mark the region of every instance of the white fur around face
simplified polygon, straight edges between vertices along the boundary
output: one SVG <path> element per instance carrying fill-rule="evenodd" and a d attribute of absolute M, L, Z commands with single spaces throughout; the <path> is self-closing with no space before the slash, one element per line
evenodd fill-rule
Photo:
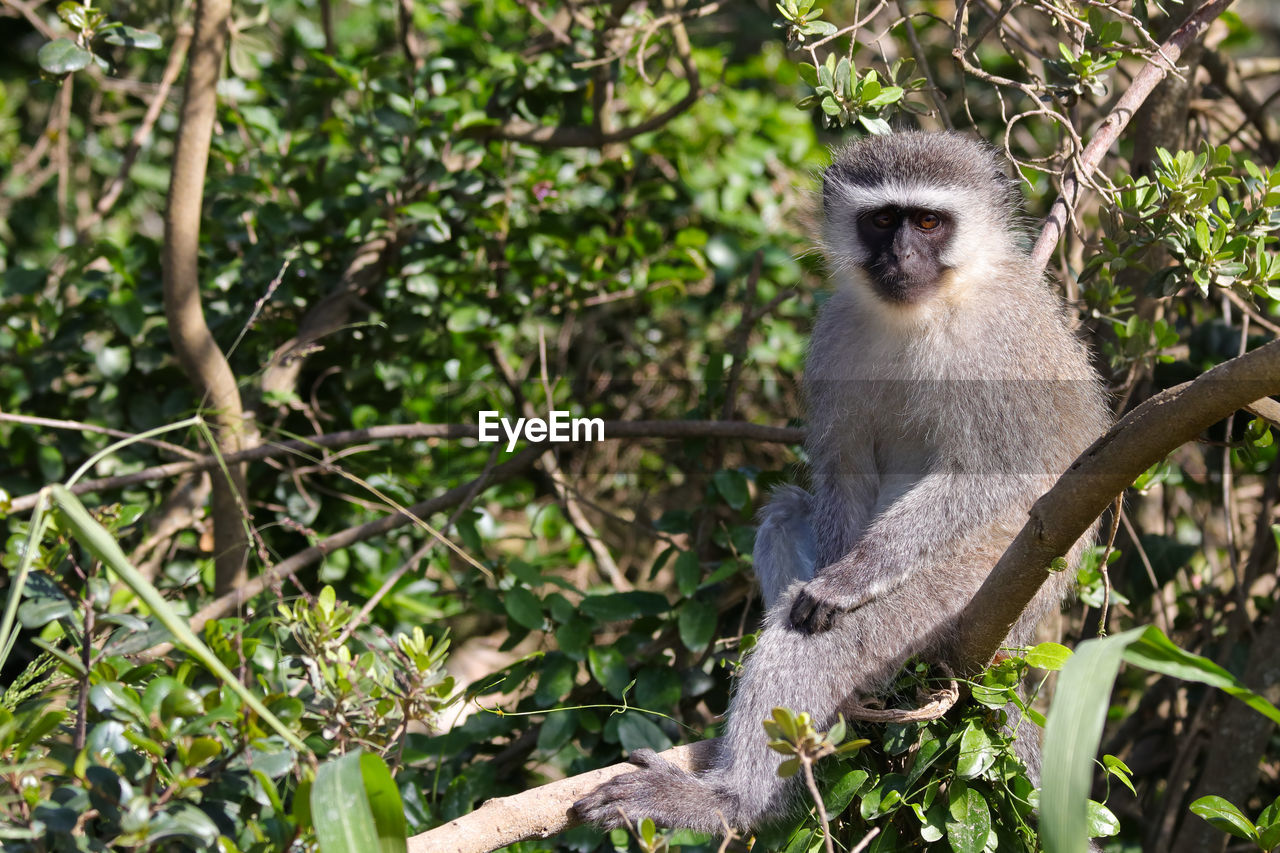
<path fill-rule="evenodd" d="M 1007 224 L 1008 212 L 997 206 L 987 194 L 964 188 L 920 184 L 901 180 L 888 180 L 874 187 L 836 182 L 828 191 L 828 211 L 824 228 L 822 247 L 838 279 L 853 268 L 860 268 L 866 263 L 866 251 L 858 237 L 857 220 L 862 214 L 890 205 L 925 208 L 944 214 L 952 220 L 954 229 L 949 245 L 939 260 L 950 269 L 952 275 L 967 280 L 992 263 L 998 254 L 1006 256 L 1015 242 Z"/>

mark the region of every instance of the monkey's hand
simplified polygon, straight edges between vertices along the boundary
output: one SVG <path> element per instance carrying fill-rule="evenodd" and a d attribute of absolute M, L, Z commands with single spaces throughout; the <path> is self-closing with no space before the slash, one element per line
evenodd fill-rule
<path fill-rule="evenodd" d="M 838 616 L 862 606 L 873 598 L 870 590 L 864 585 L 855 585 L 847 574 L 842 572 L 831 572 L 819 575 L 803 585 L 794 598 L 790 612 L 790 621 L 795 628 L 806 633 L 820 633 L 830 629 Z"/>

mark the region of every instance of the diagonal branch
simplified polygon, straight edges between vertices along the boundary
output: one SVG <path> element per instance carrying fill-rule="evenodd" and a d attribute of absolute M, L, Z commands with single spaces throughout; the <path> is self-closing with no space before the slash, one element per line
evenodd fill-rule
<path fill-rule="evenodd" d="M 1220 420 L 1258 400 L 1280 393 L 1280 340 L 1274 340 L 1249 353 L 1216 366 L 1193 381 L 1163 391 L 1132 410 L 1079 457 L 1051 489 L 1032 506 L 1029 519 L 962 614 L 957 669 L 964 674 L 980 670 L 991 660 L 1017 619 L 1045 581 L 1054 560 L 1066 554 L 1102 512 L 1146 470 Z"/>
<path fill-rule="evenodd" d="M 1050 210 L 1031 255 L 1037 269 L 1044 269 L 1059 239 L 1065 231 L 1067 221 L 1079 197 L 1083 180 L 1095 171 L 1107 152 L 1142 104 L 1168 72 L 1166 68 L 1177 62 L 1185 49 L 1202 35 L 1213 21 L 1231 5 L 1232 0 L 1206 0 L 1160 47 L 1158 53 L 1166 62 L 1150 61 L 1136 74 L 1128 88 L 1099 127 L 1081 155 L 1075 168 L 1063 177 L 1061 194 Z"/>

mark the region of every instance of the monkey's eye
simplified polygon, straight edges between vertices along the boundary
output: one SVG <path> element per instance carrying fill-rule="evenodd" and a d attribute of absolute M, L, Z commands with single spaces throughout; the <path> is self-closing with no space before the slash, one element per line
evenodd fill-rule
<path fill-rule="evenodd" d="M 871 223 L 878 229 L 888 229 L 896 226 L 897 222 L 897 218 L 891 211 L 880 211 L 873 214 L 870 219 Z"/>
<path fill-rule="evenodd" d="M 931 213 L 921 213 L 915 219 L 915 223 L 918 228 L 925 231 L 930 231 L 936 229 L 942 224 L 942 220 L 938 215 Z"/>

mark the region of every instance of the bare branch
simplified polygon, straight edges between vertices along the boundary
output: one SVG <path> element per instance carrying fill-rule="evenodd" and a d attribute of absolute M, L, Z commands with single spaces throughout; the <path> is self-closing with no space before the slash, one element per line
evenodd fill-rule
<path fill-rule="evenodd" d="M 87 236 L 87 232 L 99 223 L 115 204 L 122 192 L 137 156 L 150 136 L 153 127 L 166 103 L 172 86 L 181 70 L 191 38 L 191 31 L 184 27 L 179 30 L 171 47 L 169 58 L 157 89 L 148 105 L 142 121 L 135 130 L 123 155 L 116 175 L 100 196 L 91 213 L 84 217 L 78 226 L 78 235 L 82 240 Z"/>
<path fill-rule="evenodd" d="M 1032 252 L 1032 260 L 1038 269 L 1044 269 L 1066 227 L 1070 210 L 1074 208 L 1080 192 L 1080 183 L 1095 171 L 1107 152 L 1139 108 L 1167 73 L 1167 67 L 1154 57 L 1140 70 L 1108 116 L 1103 121 L 1075 165 L 1063 178 L 1061 194 L 1052 207 Z M 1204 33 L 1215 19 L 1231 5 L 1232 0 L 1207 0 L 1160 47 L 1158 56 L 1170 65 L 1177 62 L 1184 50 Z"/>
<path fill-rule="evenodd" d="M 0 412 L 0 421 L 52 429 L 72 430 L 100 434 L 125 439 L 134 437 L 133 433 L 84 422 Z M 156 447 L 174 455 L 194 460 L 203 458 L 199 453 L 163 440 L 146 438 L 137 440 L 141 443 Z"/>
<path fill-rule="evenodd" d="M 474 811 L 407 840 L 409 853 L 479 853 L 503 847 L 524 839 L 550 837 L 578 823 L 568 812 L 572 803 L 612 778 L 633 769 L 632 764 L 620 763 L 554 782 L 507 797 L 490 799 Z M 714 755 L 717 740 L 709 740 L 676 747 L 660 754 L 662 758 L 684 770 L 695 770 L 707 766 Z"/>

